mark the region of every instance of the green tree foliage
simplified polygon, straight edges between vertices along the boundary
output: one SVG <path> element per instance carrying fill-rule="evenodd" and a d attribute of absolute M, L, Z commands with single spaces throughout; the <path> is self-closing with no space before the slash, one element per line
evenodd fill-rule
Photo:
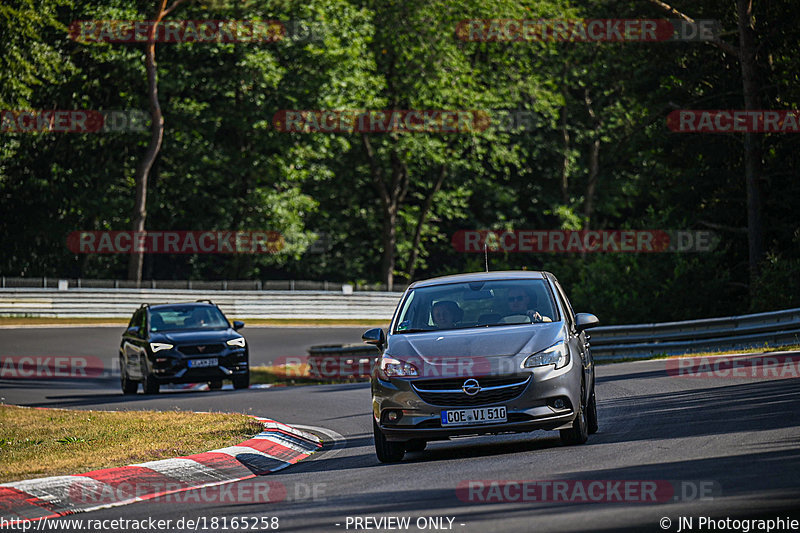
<path fill-rule="evenodd" d="M 456 252 L 450 240 L 461 229 L 652 229 L 715 230 L 721 242 L 711 253 L 607 254 L 489 254 L 491 269 L 549 269 L 568 287 L 575 308 L 596 312 L 605 323 L 675 320 L 800 305 L 798 278 L 800 219 L 797 214 L 799 134 L 759 133 L 765 257 L 758 279 L 750 280 L 742 134 L 677 134 L 666 128 L 666 116 L 675 109 L 743 109 L 742 73 L 737 59 L 718 46 L 700 42 L 618 43 L 468 41 L 457 37 L 456 26 L 465 19 L 665 18 L 665 12 L 652 1 L 492 0 L 427 1 L 313 0 L 307 2 L 218 0 L 185 2 L 169 19 L 274 19 L 306 23 L 313 35 L 270 43 L 158 43 L 159 94 L 165 122 L 164 144 L 150 176 L 147 229 L 276 230 L 285 236 L 286 248 L 270 255 L 146 255 L 145 279 L 311 279 L 403 284 L 423 277 L 483 269 L 484 255 Z M 73 230 L 122 230 L 131 227 L 134 170 L 147 144 L 148 132 L 0 134 L 0 274 L 123 278 L 126 255 L 73 255 L 65 246 L 66 235 Z M 152 1 L 19 0 L 0 6 L 3 41 L 0 100 L 5 109 L 148 109 L 142 44 L 79 43 L 67 38 L 67 28 L 74 20 L 147 19 L 153 8 Z M 469 133 L 288 133 L 277 130 L 272 119 L 278 110 L 431 109 L 480 110 L 499 120 L 501 111 L 521 112 L 517 129 L 497 126 Z M 754 4 L 759 98 L 764 109 L 800 109 L 797 12 L 793 0 Z M 738 44 L 736 7 L 722 0 L 699 3 L 686 0 L 673 7 L 696 18 L 719 20 L 724 43 Z M 321 235 L 328 247 L 310 246 Z"/>

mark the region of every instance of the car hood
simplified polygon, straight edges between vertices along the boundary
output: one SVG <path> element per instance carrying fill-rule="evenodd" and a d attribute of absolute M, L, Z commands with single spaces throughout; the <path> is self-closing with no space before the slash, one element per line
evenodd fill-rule
<path fill-rule="evenodd" d="M 185 344 L 190 343 L 197 344 L 217 342 L 223 342 L 239 336 L 239 334 L 228 328 L 223 329 L 205 330 L 195 330 L 175 331 L 159 333 L 158 337 L 168 342 L 176 344 Z M 156 340 L 154 335 L 152 340 Z"/>
<path fill-rule="evenodd" d="M 492 357 L 497 356 L 513 356 L 521 353 L 528 354 L 534 353 L 549 347 L 561 338 L 562 322 L 486 327 L 390 335 L 386 352 L 393 357 L 414 357 L 425 358 L 472 356 Z"/>

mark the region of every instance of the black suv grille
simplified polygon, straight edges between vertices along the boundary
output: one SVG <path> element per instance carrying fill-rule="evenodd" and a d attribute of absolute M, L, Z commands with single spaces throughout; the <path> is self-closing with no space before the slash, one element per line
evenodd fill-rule
<path fill-rule="evenodd" d="M 475 406 L 506 402 L 519 396 L 528 384 L 531 376 L 513 376 L 509 377 L 495 377 L 475 378 L 483 389 L 472 397 L 460 390 L 467 378 L 417 381 L 412 384 L 415 391 L 426 403 L 442 406 Z M 484 389 L 498 387 L 491 390 Z"/>
<path fill-rule="evenodd" d="M 186 355 L 203 355 L 218 354 L 224 350 L 224 344 L 204 344 L 202 345 L 193 345 L 179 346 L 178 348 L 180 352 Z"/>

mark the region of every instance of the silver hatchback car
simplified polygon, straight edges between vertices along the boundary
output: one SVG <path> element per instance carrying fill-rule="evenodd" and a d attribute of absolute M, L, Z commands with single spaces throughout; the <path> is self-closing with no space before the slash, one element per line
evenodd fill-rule
<path fill-rule="evenodd" d="M 585 330 L 600 323 L 595 315 L 574 312 L 556 277 L 547 272 L 509 271 L 447 276 L 413 283 L 404 293 L 391 322 L 388 337 L 380 327 L 367 331 L 361 339 L 380 348 L 381 354 L 371 373 L 375 449 L 380 462 L 399 462 L 407 451 L 423 451 L 428 441 L 445 440 L 455 436 L 558 430 L 564 444 L 583 444 L 598 428 L 593 360 Z"/>

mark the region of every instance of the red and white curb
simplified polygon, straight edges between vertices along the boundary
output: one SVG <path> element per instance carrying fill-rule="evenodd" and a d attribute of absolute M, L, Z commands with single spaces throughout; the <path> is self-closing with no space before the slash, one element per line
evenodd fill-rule
<path fill-rule="evenodd" d="M 306 458 L 320 449 L 322 445 L 319 438 L 309 433 L 269 419 L 254 417 L 264 424 L 264 431 L 246 441 L 234 446 L 188 456 L 100 470 L 75 475 L 51 477 L 0 484 L 0 522 L 12 524 L 124 505 L 174 493 L 240 481 L 279 470 Z"/>

